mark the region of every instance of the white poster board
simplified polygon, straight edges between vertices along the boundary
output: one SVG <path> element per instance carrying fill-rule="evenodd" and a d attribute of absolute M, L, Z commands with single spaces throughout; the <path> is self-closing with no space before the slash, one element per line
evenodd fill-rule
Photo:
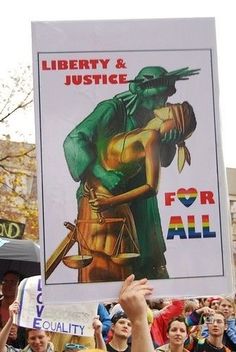
<path fill-rule="evenodd" d="M 227 196 L 220 133 L 216 42 L 214 19 L 205 18 L 187 19 L 63 22 L 36 22 L 32 24 L 36 125 L 37 129 L 39 194 L 40 204 L 40 228 L 41 234 L 43 289 L 45 301 L 105 300 L 117 297 L 121 282 L 129 272 L 134 272 L 137 277 L 146 276 L 153 281 L 156 296 L 197 296 L 230 293 L 232 289 L 231 253 L 227 206 Z M 150 140 L 145 137 L 135 150 L 138 159 L 126 164 L 126 156 L 133 157 L 131 151 L 124 152 L 132 133 L 150 131 L 147 125 L 151 118 L 140 112 L 139 108 L 153 113 L 151 106 L 155 93 L 158 107 L 186 102 L 192 107 L 197 125 L 185 135 L 185 150 L 182 143 L 177 143 L 178 137 L 168 134 L 165 141 L 160 129 L 154 133 L 159 143 L 149 164 L 146 159 L 152 155 L 145 149 Z M 100 196 L 109 200 L 111 196 L 121 195 L 144 185 L 151 192 L 129 198 L 129 193 L 121 209 L 113 204 L 98 216 L 91 208 L 91 199 Z M 121 169 L 106 165 L 109 138 L 119 138 L 123 138 L 119 145 Z M 126 235 L 126 242 L 131 239 L 133 250 L 125 241 L 123 237 L 116 247 L 120 231 L 110 234 L 114 230 L 108 221 L 102 224 L 101 217 L 107 219 L 124 218 L 129 225 Z M 166 146 L 170 149 L 171 142 L 175 147 L 176 153 L 171 158 L 164 155 L 163 150 Z M 185 164 L 181 173 L 177 170 L 177 155 L 184 155 Z M 112 177 L 112 181 L 101 172 L 101 164 Z M 149 183 L 150 168 L 156 172 Z M 158 170 L 152 165 L 157 163 L 157 158 L 161 160 Z M 157 190 L 157 195 L 153 195 L 153 191 L 152 180 Z M 118 182 L 118 190 L 114 188 L 114 176 Z M 97 192 L 92 195 L 91 190 L 94 186 Z M 138 257 L 132 263 L 134 252 Z M 63 224 L 67 221 L 67 229 Z M 77 200 L 80 208 L 78 213 Z"/>

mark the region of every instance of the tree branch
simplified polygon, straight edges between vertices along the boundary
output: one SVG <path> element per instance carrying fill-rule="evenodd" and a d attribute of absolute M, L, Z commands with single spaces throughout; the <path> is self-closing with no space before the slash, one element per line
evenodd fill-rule
<path fill-rule="evenodd" d="M 0 168 L 1 168 L 6 172 L 13 175 L 22 176 L 26 176 L 30 177 L 33 175 L 31 174 L 26 172 L 20 171 L 14 171 L 8 168 L 5 165 L 1 164 L 0 163 Z"/>
<path fill-rule="evenodd" d="M 27 200 L 24 196 L 19 193 L 12 187 L 8 185 L 4 182 L 2 182 L 0 181 L 1 184 L 7 188 L 17 196 L 19 197 L 26 202 Z"/>
<path fill-rule="evenodd" d="M 33 102 L 33 98 L 28 101 L 27 100 L 28 98 L 31 94 L 33 90 L 32 88 L 30 91 L 30 92 L 27 93 L 25 97 L 14 109 L 7 113 L 4 117 L 0 118 L 0 122 L 2 122 L 4 121 L 11 115 L 19 109 L 23 109 L 27 106 Z M 2 110 L 3 111 L 6 105 L 9 103 L 12 92 L 11 93 L 7 101 Z"/>
<path fill-rule="evenodd" d="M 6 156 L 1 158 L 0 161 L 1 162 L 8 159 L 17 158 L 21 157 L 26 156 L 30 158 L 31 158 L 33 157 L 28 154 L 35 150 L 35 146 L 33 147 L 31 149 L 24 152 L 20 154 L 12 155 L 6 155 Z"/>

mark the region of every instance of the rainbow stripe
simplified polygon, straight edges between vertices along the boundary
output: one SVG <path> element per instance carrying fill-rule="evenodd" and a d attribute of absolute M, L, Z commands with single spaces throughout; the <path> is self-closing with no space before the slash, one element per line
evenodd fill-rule
<path fill-rule="evenodd" d="M 201 237 L 201 232 L 196 232 L 195 229 L 195 216 L 191 215 L 187 217 L 188 221 L 188 238 L 192 239 L 193 238 L 201 238 L 202 236 Z"/>
<path fill-rule="evenodd" d="M 212 238 L 216 237 L 216 232 L 214 231 L 210 231 L 209 216 L 210 215 L 202 215 L 202 221 L 203 237 L 206 238 Z"/>
<path fill-rule="evenodd" d="M 179 236 L 181 240 L 182 239 L 187 239 L 186 233 L 184 227 L 181 216 L 171 216 L 170 220 L 169 227 L 167 235 L 167 239 L 174 239 L 175 236 Z"/>
<path fill-rule="evenodd" d="M 177 192 L 177 196 L 180 201 L 184 206 L 189 207 L 191 206 L 196 199 L 197 197 L 197 191 L 194 187 L 188 189 L 180 188 Z"/>

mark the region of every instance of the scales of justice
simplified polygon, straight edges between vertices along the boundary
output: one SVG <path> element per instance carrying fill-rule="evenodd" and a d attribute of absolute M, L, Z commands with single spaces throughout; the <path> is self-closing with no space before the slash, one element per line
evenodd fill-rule
<path fill-rule="evenodd" d="M 64 222 L 64 226 L 70 231 L 58 246 L 46 262 L 45 275 L 46 281 L 54 271 L 61 261 L 69 268 L 78 270 L 78 281 L 79 283 L 80 272 L 85 267 L 90 265 L 93 260 L 93 254 L 91 250 L 89 254 L 89 247 L 83 234 L 80 230 L 80 224 L 97 224 L 97 226 L 107 224 L 118 224 L 117 238 L 110 257 L 111 261 L 116 264 L 122 266 L 130 265 L 136 258 L 140 256 L 140 252 L 138 246 L 134 241 L 130 230 L 127 225 L 125 217 L 104 217 L 101 213 L 97 213 L 97 219 L 79 219 L 79 215 L 75 221 L 75 225 L 69 222 Z M 122 250 L 122 241 L 126 235 L 126 239 L 130 244 L 129 248 L 133 250 L 128 252 Z M 78 252 L 74 255 L 68 255 L 68 253 L 72 247 L 77 244 L 78 248 Z M 96 195 L 93 189 L 90 189 L 90 199 L 95 199 Z"/>

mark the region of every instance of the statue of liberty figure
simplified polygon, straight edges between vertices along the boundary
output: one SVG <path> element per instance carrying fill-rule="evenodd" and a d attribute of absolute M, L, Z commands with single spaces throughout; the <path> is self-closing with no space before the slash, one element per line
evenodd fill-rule
<path fill-rule="evenodd" d="M 79 230 L 85 240 L 80 245 L 84 253 L 90 253 L 93 257 L 92 262 L 81 270 L 79 282 L 120 281 L 132 272 L 138 278 L 146 277 L 150 279 L 168 279 L 165 255 L 166 247 L 162 232 L 161 221 L 156 194 L 159 187 L 161 167 L 168 167 L 178 152 L 178 170 L 181 171 L 185 163 L 190 164 L 191 160 L 190 153 L 185 144 L 185 140 L 190 137 L 196 127 L 196 120 L 192 106 L 187 102 L 172 104 L 168 103 L 168 98 L 176 92 L 175 83 L 180 80 L 188 80 L 190 76 L 198 74 L 200 70 L 184 68 L 169 72 L 162 67 L 144 67 L 133 80 L 129 82 L 129 90 L 98 104 L 92 113 L 88 116 L 69 133 L 64 142 L 64 151 L 69 170 L 73 179 L 80 184 L 77 192 L 78 210 L 78 220 L 82 219 L 86 220 L 97 219 L 98 214 L 102 214 L 102 218 L 125 218 L 125 230 L 129 235 L 123 237 L 120 243 L 120 250 L 124 252 L 130 252 L 134 246 L 139 254 L 133 263 L 117 264 L 113 257 L 114 251 L 117 241 L 118 223 L 110 223 L 104 222 L 94 223 L 78 222 Z"/>

